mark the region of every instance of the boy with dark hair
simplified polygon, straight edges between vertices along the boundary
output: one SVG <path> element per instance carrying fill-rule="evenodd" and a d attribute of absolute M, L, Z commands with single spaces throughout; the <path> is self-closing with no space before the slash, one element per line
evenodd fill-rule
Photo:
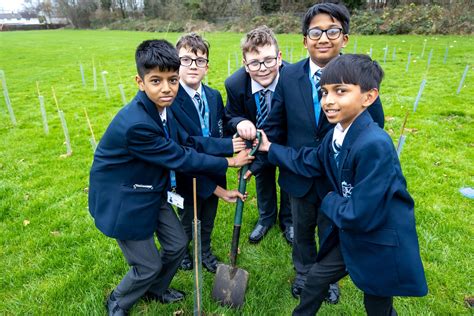
<path fill-rule="evenodd" d="M 238 167 L 252 160 L 247 157 L 247 150 L 232 158 L 222 158 L 198 153 L 194 149 L 180 146 L 176 141 L 194 146 L 199 149 L 215 155 L 232 154 L 234 145 L 232 141 L 210 139 L 190 138 L 174 122 L 172 113 L 165 110 L 173 103 L 179 84 L 179 59 L 175 48 L 169 43 L 163 40 L 149 40 L 140 44 L 136 51 L 137 76 L 136 80 L 140 90 L 132 101 L 118 112 L 108 127 L 97 147 L 90 173 L 89 196 L 89 209 L 98 229 L 107 236 L 115 238 L 130 267 L 129 271 L 108 297 L 106 306 L 109 315 L 127 315 L 130 308 L 143 296 L 165 303 L 170 303 L 183 299 L 184 293 L 168 288 L 171 281 L 185 253 L 187 243 L 187 239 L 180 222 L 166 199 L 167 191 L 169 200 L 173 193 L 167 190 L 174 186 L 174 171 L 223 176 L 229 166 Z M 161 245 L 161 252 L 157 248 L 153 238 L 155 232 Z"/>
<path fill-rule="evenodd" d="M 208 71 L 209 43 L 197 34 L 191 33 L 181 37 L 178 41 L 176 46 L 180 60 L 180 86 L 175 100 L 170 108 L 175 118 L 189 135 L 197 136 L 223 138 L 223 116 L 224 108 L 222 98 L 218 91 L 202 84 L 202 80 Z M 201 241 L 202 265 L 210 272 L 215 273 L 218 261 L 211 249 L 211 236 L 217 211 L 219 197 L 228 202 L 235 202 L 238 196 L 236 190 L 226 191 L 226 176 L 197 176 L 197 214 L 201 224 Z M 184 197 L 184 208 L 178 210 L 188 241 L 192 241 L 192 224 L 194 211 L 192 185 L 192 178 L 182 173 L 177 173 L 177 192 Z M 182 270 L 191 270 L 193 266 L 191 257 L 187 251 L 181 263 Z"/>
<path fill-rule="evenodd" d="M 245 139 L 251 140 L 255 138 L 256 128 L 261 128 L 271 109 L 271 100 L 279 78 L 279 72 L 287 63 L 282 61 L 277 41 L 273 32 L 266 26 L 261 26 L 248 33 L 243 39 L 241 45 L 244 66 L 237 71 L 224 82 L 227 93 L 227 104 L 225 108 L 225 113 L 227 124 L 227 129 L 232 133 L 236 132 Z M 255 176 L 257 195 L 257 202 L 259 218 L 255 227 L 248 238 L 251 243 L 256 243 L 260 242 L 278 218 L 280 226 L 288 243 L 293 244 L 293 227 L 288 196 L 286 192 L 280 189 L 280 210 L 278 214 L 277 195 L 277 190 L 275 178 L 276 170 L 274 166 L 268 165 Z"/>
<path fill-rule="evenodd" d="M 332 60 L 325 68 L 320 81 L 322 88 L 322 109 L 330 123 L 337 124 L 325 137 L 319 148 L 303 147 L 298 150 L 270 143 L 263 132 L 260 150 L 267 151 L 270 162 L 305 177 L 326 176 L 331 184 L 331 189 L 322 200 L 321 210 L 330 220 L 331 224 L 324 232 L 316 262 L 310 269 L 300 302 L 292 315 L 314 315 L 319 309 L 325 297 L 330 284 L 349 274 L 356 286 L 364 292 L 364 305 L 368 315 L 392 316 L 397 315 L 393 306 L 393 296 L 423 296 L 427 294 L 427 285 L 419 252 L 414 213 L 414 203 L 406 188 L 406 181 L 403 176 L 397 154 L 390 136 L 376 124 L 366 110 L 376 100 L 383 72 L 380 66 L 365 55 L 344 55 Z"/>
<path fill-rule="evenodd" d="M 303 35 L 303 43 L 309 54 L 309 58 L 283 68 L 272 102 L 272 110 L 263 127 L 270 141 L 297 149 L 303 146 L 318 147 L 325 135 L 333 126 L 320 111 L 320 100 L 321 96 L 319 79 L 327 63 L 341 54 L 341 50 L 347 45 L 348 39 L 350 17 L 347 8 L 342 5 L 331 3 L 320 3 L 309 8 L 303 19 L 302 29 Z M 279 185 L 289 194 L 293 219 L 294 232 L 295 236 L 292 255 L 296 274 L 291 290 L 294 297 L 298 298 L 304 286 L 308 271 L 315 262 L 317 253 L 315 238 L 315 230 L 318 225 L 318 236 L 322 226 L 327 225 L 327 218 L 318 216 L 321 199 L 327 191 L 328 184 L 321 180 L 303 177 L 288 170 L 280 170 Z M 369 111 L 375 121 L 383 128 L 384 118 L 381 102 L 378 97 Z M 335 284 L 330 287 L 328 294 L 328 302 L 335 304 L 339 299 L 339 287 Z M 257 173 L 260 165 L 264 165 L 265 157 L 261 157 L 250 167 Z"/>

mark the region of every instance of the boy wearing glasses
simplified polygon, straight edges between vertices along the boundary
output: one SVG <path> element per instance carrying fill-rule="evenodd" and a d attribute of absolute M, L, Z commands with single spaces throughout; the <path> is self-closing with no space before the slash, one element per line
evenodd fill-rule
<path fill-rule="evenodd" d="M 256 134 L 256 128 L 261 128 L 271 109 L 271 100 L 279 78 L 279 72 L 287 63 L 282 61 L 281 55 L 276 38 L 271 30 L 266 26 L 261 26 L 247 33 L 241 44 L 244 67 L 240 68 L 225 81 L 225 86 L 227 93 L 227 101 L 225 112 L 228 130 L 232 133 L 237 132 L 242 138 L 250 140 L 254 139 Z M 267 164 L 256 176 L 257 203 L 259 215 L 258 222 L 248 238 L 251 243 L 257 243 L 261 241 L 271 227 L 278 219 L 285 238 L 289 244 L 293 244 L 293 227 L 289 202 L 287 193 L 282 190 L 280 192 L 280 211 L 278 215 L 277 194 L 275 177 L 276 167 Z"/>
<path fill-rule="evenodd" d="M 208 70 L 209 43 L 197 34 L 191 33 L 181 37 L 176 44 L 180 61 L 179 75 L 180 79 L 180 86 L 176 98 L 171 107 L 174 117 L 189 136 L 197 136 L 223 138 L 223 113 L 224 109 L 221 95 L 218 91 L 202 84 L 202 80 Z M 209 175 L 197 177 L 197 208 L 198 218 L 201 222 L 201 237 L 202 263 L 205 269 L 212 273 L 216 272 L 218 261 L 211 249 L 211 236 L 217 211 L 219 197 L 228 202 L 235 202 L 239 192 L 235 190 L 226 191 L 226 175 L 216 176 Z M 184 199 L 184 208 L 178 210 L 187 237 L 188 245 L 192 238 L 192 223 L 194 214 L 192 177 L 179 173 L 177 173 L 177 191 Z M 193 266 L 192 259 L 187 251 L 179 267 L 184 270 L 191 270 Z M 241 150 L 244 146 L 236 150 Z"/>
<path fill-rule="evenodd" d="M 341 50 L 348 44 L 348 38 L 350 17 L 347 8 L 343 5 L 331 3 L 320 3 L 309 8 L 304 17 L 302 25 L 303 43 L 309 54 L 309 58 L 283 68 L 272 102 L 272 110 L 263 127 L 270 141 L 297 149 L 303 146 L 312 147 L 318 147 L 325 135 L 333 126 L 320 111 L 320 103 L 321 95 L 319 79 L 327 63 L 341 54 Z M 317 249 L 315 239 L 315 231 L 317 225 L 319 239 L 330 221 L 323 215 L 318 217 L 318 211 L 321 204 L 321 199 L 329 189 L 325 180 L 305 177 L 296 174 L 288 170 L 280 169 L 279 183 L 282 189 L 289 193 L 294 226 L 293 261 L 296 272 L 296 277 L 292 285 L 291 291 L 295 299 L 299 297 L 303 289 L 309 270 L 316 261 Z M 369 107 L 369 112 L 376 123 L 383 128 L 384 118 L 382 107 L 378 97 L 373 105 Z M 339 299 L 339 289 L 336 283 L 330 286 L 327 298 L 328 303 L 336 304 Z M 265 157 L 260 157 L 252 168 L 258 173 L 258 165 L 265 165 Z"/>

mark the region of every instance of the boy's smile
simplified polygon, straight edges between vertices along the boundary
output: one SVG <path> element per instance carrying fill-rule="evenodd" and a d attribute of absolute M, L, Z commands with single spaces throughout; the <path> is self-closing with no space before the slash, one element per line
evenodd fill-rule
<path fill-rule="evenodd" d="M 156 106 L 159 112 L 162 112 L 164 108 L 170 106 L 173 102 L 175 97 L 176 97 L 179 86 L 179 76 L 177 71 L 162 71 L 158 68 L 155 68 L 145 74 L 143 80 L 138 74 L 135 78 L 140 90 L 145 92 L 148 97 Z"/>
<path fill-rule="evenodd" d="M 185 66 L 181 65 L 179 71 L 180 79 L 189 87 L 197 91 L 202 80 L 208 71 L 208 64 L 204 67 L 198 67 L 196 64 L 197 61 L 192 61 L 190 66 Z M 181 47 L 178 53 L 180 58 L 186 57 L 192 59 L 202 58 L 207 60 L 208 56 L 204 53 L 202 51 L 198 50 L 196 54 L 192 52 L 189 48 L 185 47 Z"/>
<path fill-rule="evenodd" d="M 315 40 L 311 39 L 308 35 L 305 36 L 303 41 L 304 45 L 307 49 L 311 59 L 314 63 L 320 67 L 324 67 L 327 63 L 340 54 L 342 48 L 346 46 L 348 41 L 348 35 L 341 33 L 337 39 L 329 39 L 326 32 L 324 32 L 319 39 Z M 313 17 L 309 26 L 309 30 L 316 28 L 320 30 L 327 30 L 333 28 L 342 28 L 341 23 L 327 14 L 321 13 Z"/>
<path fill-rule="evenodd" d="M 378 95 L 377 89 L 373 89 L 366 92 L 362 92 L 360 86 L 351 84 L 346 84 L 342 83 L 340 84 L 328 84 L 323 86 L 321 90 L 322 92 L 322 97 L 321 102 L 322 108 L 329 122 L 333 124 L 340 123 L 344 130 L 369 106 L 374 102 Z"/>

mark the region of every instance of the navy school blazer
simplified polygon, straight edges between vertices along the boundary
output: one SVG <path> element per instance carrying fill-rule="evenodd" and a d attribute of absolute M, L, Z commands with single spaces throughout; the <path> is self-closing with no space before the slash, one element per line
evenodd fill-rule
<path fill-rule="evenodd" d="M 263 129 L 271 142 L 289 146 L 297 149 L 304 146 L 315 147 L 319 145 L 326 134 L 334 125 L 330 124 L 321 110 L 318 125 L 316 126 L 311 84 L 309 77 L 309 57 L 294 64 L 287 65 L 281 70 L 279 81 L 272 99 L 272 108 L 264 124 Z M 327 191 L 327 184 L 313 178 L 306 178 L 287 170 L 280 170 L 279 179 L 279 185 L 292 196 L 299 198 L 307 198 L 313 202 L 317 200 L 318 196 L 322 198 Z M 369 112 L 377 124 L 383 128 L 384 124 L 384 115 L 381 102 L 379 98 L 369 107 Z M 258 173 L 266 161 L 265 155 L 259 154 L 250 167 L 252 173 Z"/>
<path fill-rule="evenodd" d="M 327 177 L 331 185 L 331 191 L 322 199 L 321 210 L 333 223 L 323 234 L 317 259 L 321 260 L 334 245 L 340 242 L 342 255 L 348 272 L 355 285 L 365 293 L 378 296 L 423 296 L 427 294 L 427 285 L 420 255 L 414 215 L 414 202 L 406 189 L 406 181 L 402 173 L 397 155 L 390 136 L 375 123 L 366 110 L 352 124 L 344 140 L 339 155 L 339 169 L 336 165 L 331 145 L 332 139 L 332 131 L 327 134 L 319 148 L 302 147 L 298 150 L 272 143 L 268 156 L 270 162 L 308 179 L 317 176 Z"/>
<path fill-rule="evenodd" d="M 169 187 L 169 169 L 196 175 L 205 174 L 224 176 L 228 165 L 224 158 L 202 154 L 191 148 L 181 146 L 180 144 L 191 146 L 200 151 L 215 155 L 232 155 L 233 149 L 232 140 L 198 137 L 189 137 L 182 128 L 179 128 L 174 120 L 172 111 L 167 111 L 167 124 L 172 138 L 167 140 L 157 108 L 144 92 L 139 91 L 133 100 L 119 111 L 108 127 L 97 147 L 90 172 L 89 195 L 89 210 L 98 229 L 107 236 L 123 240 L 141 240 L 151 237 L 157 228 L 157 216 L 163 199 Z"/>
<path fill-rule="evenodd" d="M 254 95 L 252 94 L 251 81 L 250 75 L 246 72 L 245 67 L 242 67 L 225 80 L 225 87 L 227 94 L 227 100 L 225 110 L 226 133 L 231 135 L 236 133 L 238 124 L 244 120 L 249 120 L 255 124 L 256 124 L 257 107 L 255 101 Z M 282 61 L 282 65 L 280 67 L 280 72 L 286 65 L 290 65 L 286 61 Z"/>
<path fill-rule="evenodd" d="M 175 100 L 170 108 L 176 121 L 178 121 L 180 126 L 191 136 L 202 136 L 202 131 L 199 116 L 193 101 L 184 88 L 180 85 L 177 96 Z M 223 138 L 223 116 L 224 108 L 222 98 L 218 91 L 202 84 L 202 88 L 204 89 L 209 109 L 210 131 L 210 137 Z M 197 184 L 197 195 L 201 198 L 206 199 L 212 195 L 217 185 L 226 188 L 226 176 L 200 176 L 196 178 Z M 177 192 L 187 199 L 192 198 L 192 178 L 182 173 L 177 173 Z"/>

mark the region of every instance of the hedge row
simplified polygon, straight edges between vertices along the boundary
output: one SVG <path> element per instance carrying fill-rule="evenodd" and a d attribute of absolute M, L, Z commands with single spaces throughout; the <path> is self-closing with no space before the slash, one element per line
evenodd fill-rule
<path fill-rule="evenodd" d="M 351 14 L 351 33 L 367 35 L 378 34 L 474 34 L 474 16 L 471 9 L 460 5 L 453 5 L 449 9 L 436 5 L 418 5 L 411 4 L 375 11 L 356 10 Z M 277 33 L 301 33 L 301 16 L 297 16 L 287 13 L 278 13 L 273 15 L 237 18 L 222 24 L 215 24 L 200 20 L 176 21 L 169 21 L 140 18 L 119 20 L 106 25 L 98 19 L 92 22 L 94 28 L 103 27 L 113 29 L 162 32 L 217 31 L 224 31 L 245 32 L 257 26 L 264 24 L 270 27 Z"/>

